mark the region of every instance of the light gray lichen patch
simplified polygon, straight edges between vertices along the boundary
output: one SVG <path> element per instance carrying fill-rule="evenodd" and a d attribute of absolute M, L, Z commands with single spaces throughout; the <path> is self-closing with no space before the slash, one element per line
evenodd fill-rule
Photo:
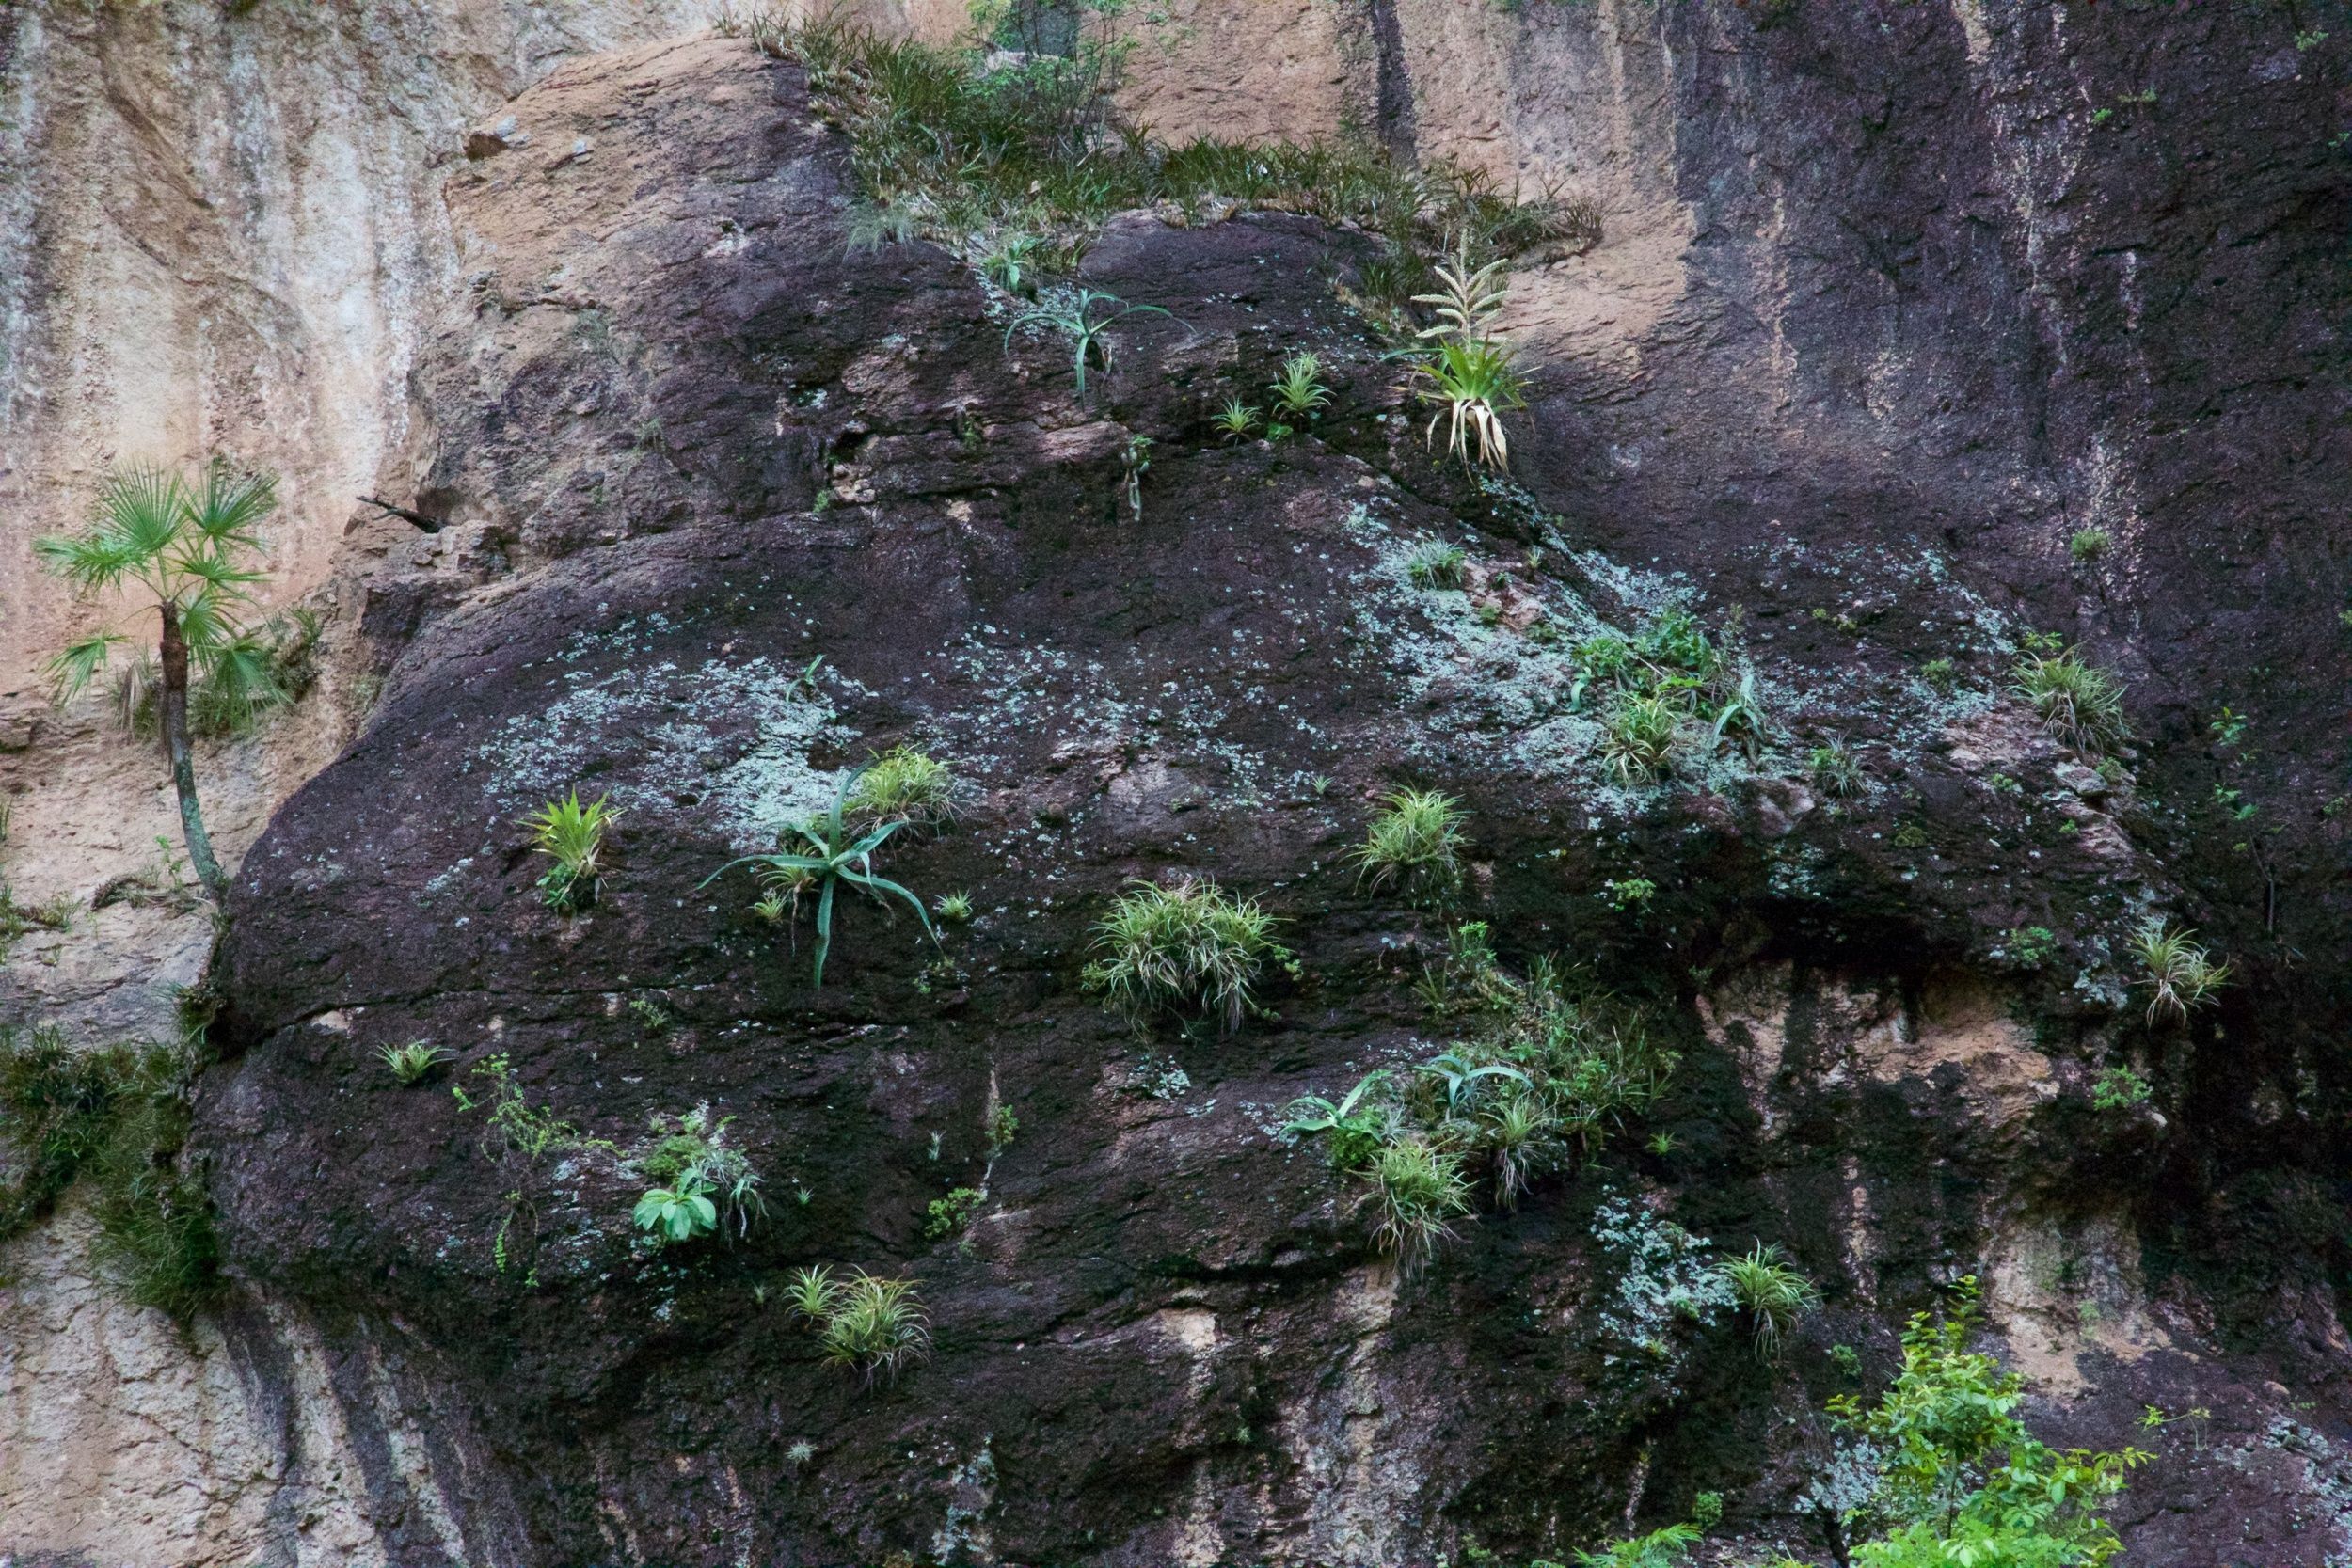
<path fill-rule="evenodd" d="M 668 661 L 596 675 L 582 669 L 564 669 L 549 683 L 555 694 L 534 710 L 513 715 L 468 755 L 460 770 L 479 776 L 488 812 L 509 820 L 572 788 L 609 796 L 618 811 L 657 806 L 666 817 L 707 824 L 739 848 L 770 847 L 779 829 L 820 813 L 831 804 L 848 771 L 814 766 L 809 755 L 821 745 L 847 746 L 856 738 L 839 724 L 826 692 L 864 691 L 838 672 L 788 670 L 763 657 L 739 660 L 712 658 L 690 666 Z"/>

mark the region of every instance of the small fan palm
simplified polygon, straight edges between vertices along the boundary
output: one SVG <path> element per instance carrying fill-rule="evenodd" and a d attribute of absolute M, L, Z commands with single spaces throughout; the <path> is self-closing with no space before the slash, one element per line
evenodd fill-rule
<path fill-rule="evenodd" d="M 770 881 L 798 882 L 804 877 L 818 886 L 813 986 L 819 990 L 830 947 L 835 895 L 843 883 L 865 892 L 886 905 L 894 895 L 913 910 L 927 935 L 937 936 L 921 900 L 903 885 L 876 874 L 871 856 L 894 834 L 910 824 L 906 816 L 886 821 L 859 835 L 845 823 L 845 808 L 858 779 L 845 780 L 828 812 L 789 831 L 802 848 L 743 857 L 728 863 L 699 885 L 705 886 L 737 865 L 754 865 Z"/>
<path fill-rule="evenodd" d="M 225 896 L 227 880 L 204 829 L 195 784 L 187 718 L 191 664 L 222 697 L 258 702 L 276 689 L 277 674 L 264 643 L 241 620 L 265 573 L 246 563 L 263 548 L 255 529 L 277 505 L 275 480 L 262 474 L 238 474 L 217 458 L 192 483 L 166 467 L 140 466 L 115 470 L 102 483 L 92 522 L 79 533 L 43 537 L 34 546 L 43 567 L 83 594 L 125 594 L 158 612 L 162 739 L 170 763 L 190 863 L 216 904 Z M 69 643 L 50 663 L 59 702 L 80 694 L 104 669 L 114 649 L 132 639 L 110 626 Z"/>

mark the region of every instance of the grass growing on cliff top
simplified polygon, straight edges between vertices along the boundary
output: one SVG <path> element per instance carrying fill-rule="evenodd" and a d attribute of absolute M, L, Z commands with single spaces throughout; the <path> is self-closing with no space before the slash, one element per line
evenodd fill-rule
<path fill-rule="evenodd" d="M 180 1165 L 190 1117 L 183 1086 L 193 1072 L 192 1047 L 122 1046 L 77 1050 L 53 1026 L 0 1036 L 0 1241 L 19 1233 L 41 1218 L 77 1180 L 90 1179 L 98 1261 L 129 1299 L 184 1318 L 218 1295 L 218 1250 L 202 1180 Z"/>
<path fill-rule="evenodd" d="M 804 68 L 818 108 L 850 135 L 853 173 L 868 207 L 968 253 L 1003 280 L 1009 257 L 1020 270 L 1068 270 L 1097 226 L 1115 212 L 1169 202 L 1189 213 L 1213 202 L 1272 208 L 1358 225 L 1389 242 L 1383 279 L 1367 287 L 1400 305 L 1431 278 L 1427 260 L 1458 234 L 1480 255 L 1505 255 L 1553 244 L 1586 248 L 1599 238 L 1597 208 L 1553 196 L 1522 202 L 1480 173 L 1439 160 L 1411 168 L 1370 145 L 1196 141 L 1173 148 L 1154 144 L 1138 129 L 1115 125 L 1109 102 L 1130 45 L 1088 24 L 1051 37 L 1018 30 L 1031 8 L 1013 12 L 1015 34 L 1003 33 L 1004 13 L 960 47 L 889 39 L 840 21 L 794 23 L 765 8 L 722 21 L 722 27 Z"/>

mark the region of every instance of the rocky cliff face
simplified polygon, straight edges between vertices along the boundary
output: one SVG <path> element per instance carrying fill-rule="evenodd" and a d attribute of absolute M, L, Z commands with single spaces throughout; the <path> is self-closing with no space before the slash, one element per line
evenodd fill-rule
<path fill-rule="evenodd" d="M 1834 1343 L 1883 1369 L 1899 1315 L 1972 1270 L 2060 1433 L 2113 1447 L 2144 1403 L 2212 1414 L 2140 1476 L 2123 1522 L 2137 1560 L 2320 1563 L 2342 1549 L 2340 1116 L 2335 687 L 2345 673 L 2330 483 L 2342 470 L 2345 76 L 2325 18 L 2099 8 L 1180 7 L 1136 49 L 1131 99 L 1167 133 L 1299 98 L 1391 141 L 1595 197 L 1609 235 L 1591 255 L 1516 271 L 1510 324 L 1539 375 L 1509 486 L 1433 463 L 1368 329 L 1335 295 L 1372 257 L 1365 237 L 1281 214 L 1123 216 L 1086 256 L 1081 281 L 1143 306 L 1082 398 L 1059 340 L 1007 330 L 1011 302 L 933 245 L 847 246 L 848 164 L 792 64 L 707 38 L 571 65 L 473 125 L 447 184 L 455 291 L 417 333 L 405 444 L 381 482 L 458 526 L 431 540 L 363 531 L 347 559 L 338 657 L 385 682 L 362 733 L 282 808 L 243 864 L 199 1125 L 239 1304 L 158 1368 L 218 1386 L 263 1481 L 193 1454 L 121 1524 L 122 1483 L 9 1509 L 19 1547 L 406 1561 L 1422 1560 L 1483 1544 L 1551 1556 L 1723 1491 L 1739 1537 L 1820 1556 L 1803 1416 L 1842 1386 Z M 1641 1130 L 1551 1175 L 1411 1271 L 1377 1252 L 1359 1188 L 1274 1132 L 1290 1100 L 1427 1057 L 1470 1022 L 1415 995 L 1449 923 L 1362 880 L 1345 859 L 1382 792 L 1408 784 L 1457 794 L 1470 812 L 1466 899 L 1518 975 L 1556 952 L 1642 1004 L 1677 1072 Z M 978 917 L 933 942 L 863 899 L 844 903 L 824 988 L 723 865 L 901 739 L 954 763 L 969 788 L 953 826 L 893 842 L 886 870 L 927 896 L 969 889 Z M 1128 881 L 1184 874 L 1263 898 L 1297 958 L 1239 1032 L 1129 1029 L 1079 984 L 1093 926 Z M 1753 662 L 1768 732 L 1649 786 L 1611 782 L 1568 644 L 1678 604 Z M 630 1226 L 648 1120 L 706 1108 L 769 1176 L 770 1220 L 731 1244 L 653 1251 Z M 870 1385 L 828 1365 L 784 1299 L 790 1270 L 818 1262 L 916 1278 L 935 1334 L 930 1363 Z M 2011 641 L 2057 631 L 2126 673 L 2139 741 L 2121 777 L 2082 767 L 2005 690 Z M 1687 1234 L 1788 1244 L 1828 1302 L 1777 1368 L 1702 1289 Z M 2151 911 L 2193 920 L 2240 966 L 2224 1007 L 2184 1031 L 2147 1022 L 2122 944 Z M 625 813 L 596 907 L 568 920 L 542 907 L 519 815 L 575 784 Z M 1221 442 L 1208 417 L 1304 348 L 1321 356 L 1336 401 L 1298 441 Z M 537 1159 L 450 1093 L 493 1058 L 564 1137 Z M 418 1038 L 456 1054 L 438 1078 L 399 1088 L 375 1053 Z M 1865 764 L 1857 795 L 1823 789 L 1806 752 L 1839 736 Z M 2094 1110 L 2093 1075 L 2126 1066 L 2156 1085 L 2147 1105 Z M 961 1186 L 983 1195 L 961 1235 L 927 1235 L 927 1204 Z M 1461 591 L 1414 581 L 1416 550 L 1461 547 Z M 95 1304 L 17 1344 L 74 1344 Z M 1629 911 L 1601 894 L 1638 877 L 1659 891 Z M 2090 527 L 2113 548 L 2076 565 L 2066 541 Z"/>

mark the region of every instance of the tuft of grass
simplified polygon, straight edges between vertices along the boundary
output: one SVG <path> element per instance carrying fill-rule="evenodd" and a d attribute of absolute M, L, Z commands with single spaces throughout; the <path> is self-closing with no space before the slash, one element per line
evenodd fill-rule
<path fill-rule="evenodd" d="M 1867 780 L 1859 759 L 1842 739 L 1834 738 L 1823 745 L 1814 748 L 1808 754 L 1808 768 L 1814 782 L 1828 795 L 1844 798 L 1860 794 Z"/>
<path fill-rule="evenodd" d="M 1766 1359 L 1777 1359 L 1783 1338 L 1804 1313 L 1819 1304 L 1819 1292 L 1809 1279 L 1790 1265 L 1783 1249 L 1776 1243 L 1757 1243 L 1747 1255 L 1724 1260 L 1715 1270 L 1740 1308 L 1751 1318 L 1757 1354 Z"/>
<path fill-rule="evenodd" d="M 1209 879 L 1185 878 L 1169 888 L 1140 881 L 1117 900 L 1109 915 L 1097 926 L 1094 950 L 1099 956 L 1086 967 L 1082 983 L 1143 1028 L 1153 1017 L 1192 1013 L 1218 1017 L 1226 1034 L 1237 1030 L 1250 1006 L 1252 990 L 1268 963 L 1287 961 L 1290 954 L 1272 937 L 1276 920 L 1252 899 L 1232 897 Z"/>
<path fill-rule="evenodd" d="M 2130 737 L 2130 730 L 2122 705 L 2122 685 L 2112 673 L 2083 660 L 2074 649 L 2053 654 L 2030 653 L 2020 658 L 2012 672 L 2012 691 L 2032 705 L 2048 733 L 2091 756 L 2107 752 Z"/>
<path fill-rule="evenodd" d="M 1374 1234 L 1376 1244 L 1398 1259 L 1400 1266 L 1409 1271 L 1429 1256 L 1438 1243 L 1454 1238 L 1451 1221 L 1470 1212 L 1470 1184 L 1463 1175 L 1461 1155 L 1417 1136 L 1406 1136 L 1384 1144 L 1366 1168 L 1375 1217 Z"/>
<path fill-rule="evenodd" d="M 969 924 L 975 917 L 975 908 L 970 894 L 960 892 L 942 895 L 935 903 L 934 911 L 941 923 L 959 925 Z"/>
<path fill-rule="evenodd" d="M 1605 766 L 1622 783 L 1630 784 L 1651 781 L 1670 770 L 1672 752 L 1683 713 L 1663 695 L 1636 695 L 1628 691 L 1609 709 L 1603 720 L 1600 754 Z"/>
<path fill-rule="evenodd" d="M 562 800 L 548 803 L 522 822 L 532 832 L 534 850 L 553 863 L 537 882 L 546 904 L 559 913 L 571 914 L 594 903 L 600 876 L 599 858 L 606 833 L 620 815 L 607 806 L 608 795 L 583 806 L 575 788 Z"/>
<path fill-rule="evenodd" d="M 387 1044 L 381 1047 L 378 1055 L 398 1084 L 404 1086 L 412 1085 L 423 1079 L 434 1068 L 443 1062 L 454 1059 L 455 1053 L 441 1045 L 421 1039 L 398 1045 Z"/>
<path fill-rule="evenodd" d="M 1235 398 L 1228 401 L 1212 421 L 1220 434 L 1221 438 L 1228 442 L 1247 440 L 1256 434 L 1262 421 L 1261 410 Z"/>
<path fill-rule="evenodd" d="M 1359 879 L 1376 889 L 1393 885 L 1431 896 L 1440 896 L 1459 883 L 1460 828 L 1467 816 L 1456 798 L 1438 792 L 1406 789 L 1391 793 L 1371 824 L 1366 840 L 1349 857 L 1359 868 Z"/>
<path fill-rule="evenodd" d="M 870 822 L 905 821 L 938 823 L 955 816 L 956 781 L 951 769 L 918 749 L 903 743 L 872 759 L 858 775 L 848 799 L 850 815 Z"/>
<path fill-rule="evenodd" d="M 860 1269 L 846 1281 L 834 1280 L 829 1268 L 821 1265 L 797 1271 L 787 1293 L 797 1313 L 809 1322 L 820 1338 L 825 1362 L 858 1370 L 869 1384 L 878 1373 L 893 1380 L 899 1371 L 927 1358 L 930 1342 L 927 1315 L 916 1295 L 914 1281 L 872 1275 Z"/>
<path fill-rule="evenodd" d="M 2206 949 L 2195 942 L 2195 930 L 2172 927 L 2159 917 L 2146 922 L 2135 935 L 2130 949 L 2145 972 L 2144 983 L 2153 989 L 2146 1018 L 2152 1024 L 2167 1014 L 2184 1022 L 2194 1008 L 2214 1005 L 2214 993 L 2229 980 L 2230 966 L 2213 962 Z"/>
<path fill-rule="evenodd" d="M 1330 392 L 1320 377 L 1321 369 L 1317 356 L 1302 351 L 1286 358 L 1279 378 L 1269 385 L 1275 409 L 1293 420 L 1310 420 L 1319 417 L 1320 410 L 1330 403 Z"/>
<path fill-rule="evenodd" d="M 2074 531 L 2069 539 L 2069 553 L 2073 561 L 2079 564 L 2090 564 L 2105 557 L 2112 547 L 2112 537 L 2107 531 L 2095 527 L 2087 527 Z"/>
<path fill-rule="evenodd" d="M 1459 590 L 1464 584 L 1467 555 L 1459 546 L 1433 541 L 1418 549 L 1407 562 L 1407 577 L 1413 585 L 1427 590 Z"/>

